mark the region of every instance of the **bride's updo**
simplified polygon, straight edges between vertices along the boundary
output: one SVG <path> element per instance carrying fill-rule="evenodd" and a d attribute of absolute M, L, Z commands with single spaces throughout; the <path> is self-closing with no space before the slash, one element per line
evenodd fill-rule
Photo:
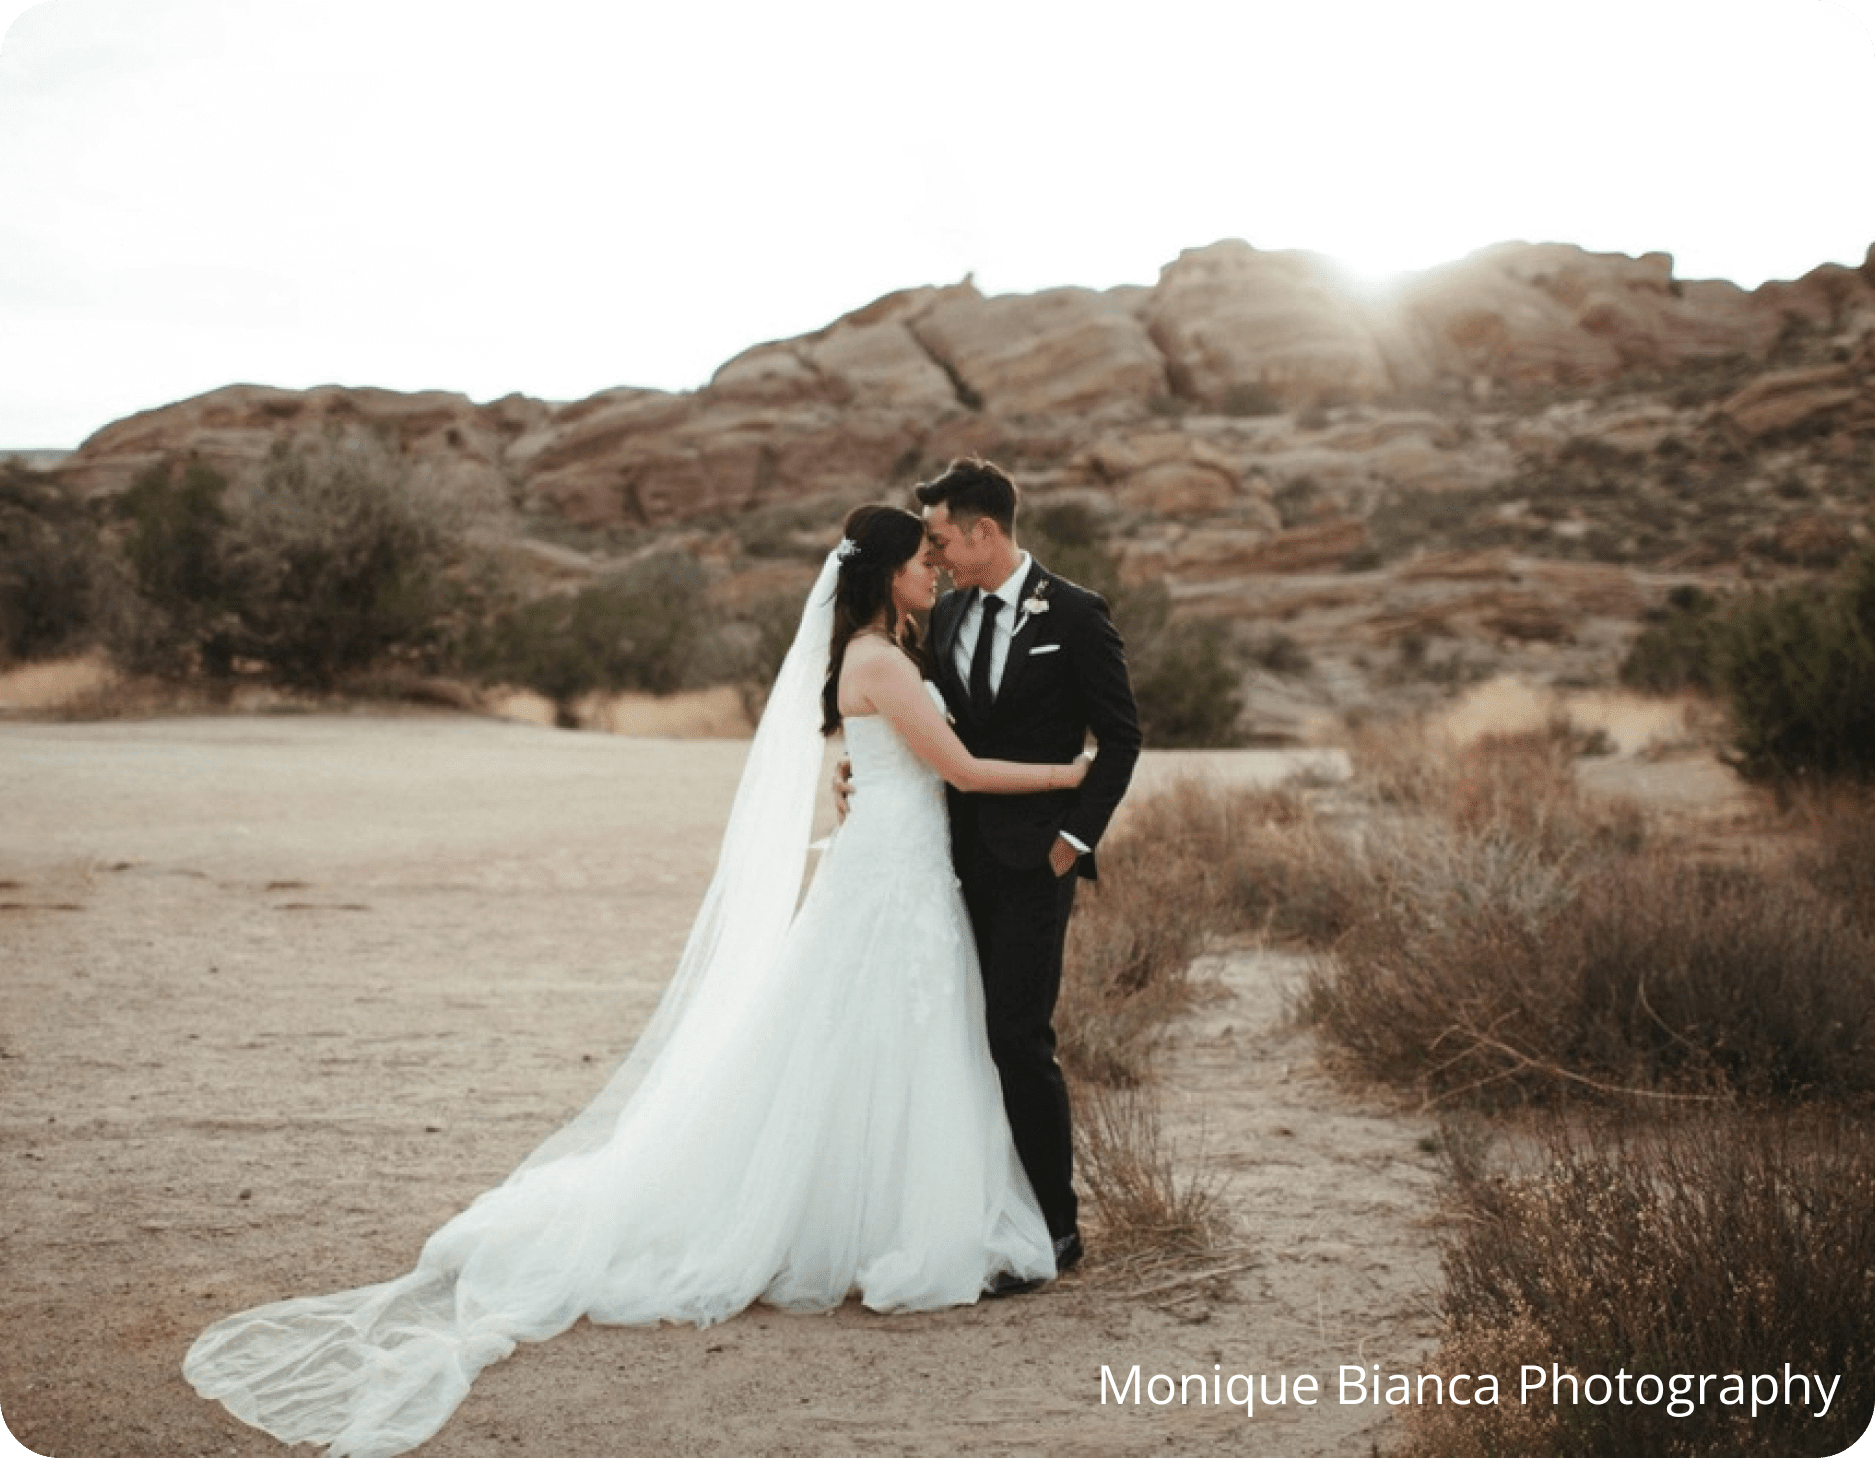
<path fill-rule="evenodd" d="M 899 569 L 924 548 L 924 527 L 921 518 L 897 506 L 870 504 L 855 508 L 845 520 L 835 590 L 828 670 L 822 694 L 824 735 L 837 732 L 843 719 L 838 708 L 838 686 L 846 648 L 854 634 L 884 617 L 884 627 L 916 659 L 921 661 L 916 624 L 908 620 L 901 627 L 891 587 Z"/>

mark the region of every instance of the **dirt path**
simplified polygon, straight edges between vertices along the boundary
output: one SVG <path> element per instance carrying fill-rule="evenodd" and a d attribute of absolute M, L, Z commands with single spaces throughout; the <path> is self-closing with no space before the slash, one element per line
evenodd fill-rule
<path fill-rule="evenodd" d="M 16 1436 L 51 1458 L 278 1453 L 279 1447 L 193 1395 L 179 1375 L 180 1356 L 203 1324 L 240 1306 L 387 1278 L 406 1269 L 429 1231 L 508 1170 L 597 1087 L 651 1007 L 706 882 L 744 746 L 736 742 L 630 740 L 439 716 L 180 720 L 76 726 L 0 724 L 0 1313 L 0 1410 Z M 1226 994 L 1184 1025 L 1166 1065 L 1175 1130 L 1196 1134 L 1227 1173 L 1248 1268 L 1214 1283 L 1141 1294 L 1098 1258 L 1048 1293 L 953 1312 L 886 1319 L 851 1306 L 823 1319 L 754 1311 L 710 1331 L 580 1328 L 491 1369 L 427 1454 L 448 1455 L 665 1453 L 1226 1452 L 1364 1454 L 1388 1433 L 1385 1411 L 1337 1403 L 1340 1363 L 1411 1368 L 1432 1337 L 1429 1121 L 1332 1083 L 1282 1009 L 1296 961 L 1246 953 L 1215 964 Z M 1102 1365 L 1140 1373 L 1318 1375 L 1317 1405 L 1241 1408 L 1101 1404 Z M 1191 765 L 1234 778 L 1282 769 L 1278 755 L 1150 762 L 1146 785 Z"/>

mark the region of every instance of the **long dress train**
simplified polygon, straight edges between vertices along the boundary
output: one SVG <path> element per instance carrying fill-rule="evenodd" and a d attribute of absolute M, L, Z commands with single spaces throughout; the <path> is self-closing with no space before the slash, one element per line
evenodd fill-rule
<path fill-rule="evenodd" d="M 183 1369 L 198 1391 L 286 1442 L 315 1441 L 348 1458 L 386 1458 L 419 1445 L 446 1422 L 481 1367 L 586 1317 L 601 1323 L 720 1322 L 758 1299 L 792 1310 L 828 1310 L 853 1294 L 878 1311 L 930 1310 L 975 1300 L 998 1271 L 1043 1278 L 1055 1273 L 1051 1240 L 1011 1141 L 986 1037 L 975 951 L 949 857 L 943 786 L 882 718 L 851 718 L 845 729 L 859 792 L 786 934 L 699 987 L 673 990 L 617 1089 L 429 1239 L 414 1270 L 397 1280 L 326 1296 L 281 1301 L 221 1320 L 196 1340 Z"/>

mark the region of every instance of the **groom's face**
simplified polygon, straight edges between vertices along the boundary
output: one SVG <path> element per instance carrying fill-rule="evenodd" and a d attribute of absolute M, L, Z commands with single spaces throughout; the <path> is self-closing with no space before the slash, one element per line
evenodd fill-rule
<path fill-rule="evenodd" d="M 988 582 L 984 579 L 996 557 L 995 525 L 985 517 L 959 522 L 952 520 L 947 503 L 939 503 L 923 508 L 927 545 L 925 561 L 946 571 L 957 588 L 994 587 L 1001 582 Z"/>

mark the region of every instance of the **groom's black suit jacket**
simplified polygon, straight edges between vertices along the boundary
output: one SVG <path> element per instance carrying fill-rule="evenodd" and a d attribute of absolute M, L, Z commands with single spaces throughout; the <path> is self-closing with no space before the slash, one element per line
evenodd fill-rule
<path fill-rule="evenodd" d="M 1093 850 L 1129 783 L 1142 741 L 1121 640 L 1102 597 L 1050 573 L 1033 561 L 1023 583 L 1012 640 L 998 691 L 988 715 L 979 723 L 971 713 L 968 688 L 955 666 L 957 636 L 972 596 L 955 590 L 936 603 L 931 616 L 932 671 L 963 744 L 977 757 L 1026 762 L 1072 762 L 1091 732 L 1100 750 L 1079 789 L 1024 795 L 973 795 L 951 790 L 953 846 L 961 854 L 971 834 L 1001 863 L 1017 870 L 1044 865 L 1058 833 L 1065 832 Z M 1086 854 L 1077 862 L 1080 874 L 1091 879 L 1097 874 L 1094 855 Z M 1039 598 L 1046 610 L 1024 613 L 1021 607 Z"/>

